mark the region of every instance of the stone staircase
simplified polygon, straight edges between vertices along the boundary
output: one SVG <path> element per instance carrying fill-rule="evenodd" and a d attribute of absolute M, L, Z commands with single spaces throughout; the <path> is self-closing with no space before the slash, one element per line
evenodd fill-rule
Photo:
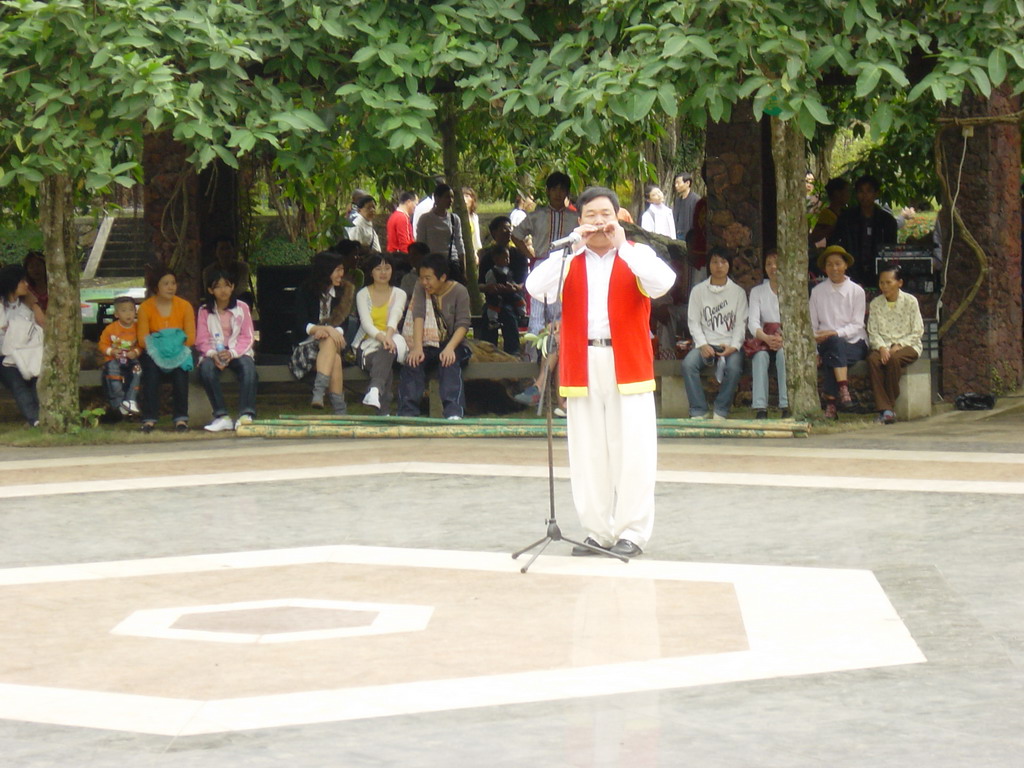
<path fill-rule="evenodd" d="M 143 277 L 145 266 L 151 259 L 152 255 L 146 232 L 142 216 L 123 216 L 115 219 L 104 249 L 95 276 L 99 278 L 130 277 Z"/>

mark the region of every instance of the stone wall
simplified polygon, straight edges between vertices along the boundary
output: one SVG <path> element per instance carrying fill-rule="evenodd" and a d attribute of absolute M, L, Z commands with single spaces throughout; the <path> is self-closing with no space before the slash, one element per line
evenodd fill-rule
<path fill-rule="evenodd" d="M 946 178 L 955 195 L 958 183 L 957 210 L 984 252 L 989 267 L 975 298 L 941 340 L 942 362 L 942 393 L 952 396 L 969 391 L 998 394 L 1018 389 L 1024 377 L 1024 355 L 1022 349 L 1020 168 L 1021 164 L 1021 128 L 1015 121 L 974 127 L 974 136 L 967 138 L 962 174 L 957 173 L 965 140 L 960 129 L 951 127 L 944 134 Z M 978 259 L 958 235 L 946 256 L 948 263 L 942 322 L 965 302 L 980 272 Z M 994 91 L 989 101 L 966 95 L 962 107 L 946 114 L 952 117 L 1003 115 L 1020 109 L 1020 101 L 1003 89 Z M 946 238 L 951 230 L 948 212 L 943 212 L 942 229 Z"/>

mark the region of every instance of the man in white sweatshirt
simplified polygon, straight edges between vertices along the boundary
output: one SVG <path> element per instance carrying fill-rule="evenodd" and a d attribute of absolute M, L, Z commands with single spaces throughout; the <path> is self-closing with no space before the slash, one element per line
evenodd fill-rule
<path fill-rule="evenodd" d="M 721 249 L 712 249 L 708 265 L 710 277 L 692 288 L 688 307 L 688 323 L 694 346 L 682 363 L 684 383 L 688 398 L 690 418 L 708 418 L 709 411 L 701 380 L 701 369 L 716 365 L 716 377 L 721 385 L 713 406 L 713 419 L 724 421 L 728 416 L 743 367 L 742 345 L 747 322 L 748 306 L 746 295 L 742 288 L 728 278 L 733 258 Z"/>

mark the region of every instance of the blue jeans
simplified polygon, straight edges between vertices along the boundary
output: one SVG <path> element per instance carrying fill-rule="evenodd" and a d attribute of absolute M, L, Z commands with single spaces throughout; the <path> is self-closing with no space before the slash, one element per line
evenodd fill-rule
<path fill-rule="evenodd" d="M 134 370 L 137 365 L 142 366 L 137 360 L 130 360 L 126 363 L 122 363 L 116 358 L 105 363 L 103 367 L 103 381 L 109 405 L 112 410 L 117 410 L 124 401 L 137 401 L 141 378 L 141 366 L 138 372 Z"/>
<path fill-rule="evenodd" d="M 701 380 L 701 371 L 706 368 L 715 366 L 719 358 L 715 356 L 705 359 L 701 354 L 700 349 L 695 347 L 685 357 L 682 364 L 684 383 L 689 403 L 690 417 L 702 417 L 709 411 Z M 729 414 L 743 368 L 743 354 L 738 351 L 725 358 L 725 368 L 724 375 L 714 402 L 714 412 L 723 417 Z"/>
<path fill-rule="evenodd" d="M 36 388 L 37 377 L 26 381 L 16 367 L 3 365 L 4 358 L 0 355 L 0 381 L 12 393 L 17 409 L 28 424 L 34 425 L 39 417 L 39 405 Z"/>
<path fill-rule="evenodd" d="M 424 347 L 425 360 L 415 367 L 404 364 L 401 369 L 399 385 L 399 416 L 420 416 L 420 403 L 426 384 L 426 377 L 429 370 L 436 367 L 439 385 L 439 392 L 443 407 L 443 414 L 445 418 L 453 416 L 463 417 L 465 412 L 465 395 L 462 376 L 462 366 L 469 360 L 470 352 L 466 345 L 460 344 L 456 351 L 456 362 L 449 366 L 440 365 L 440 347 Z"/>
<path fill-rule="evenodd" d="M 226 367 L 237 376 L 239 387 L 239 415 L 256 416 L 255 402 L 258 378 L 253 357 L 243 356 L 231 360 Z M 204 358 L 199 364 L 199 376 L 211 405 L 214 418 L 226 416 L 228 412 L 221 385 L 220 378 L 221 371 L 211 358 Z"/>
<path fill-rule="evenodd" d="M 786 373 L 784 348 L 777 351 L 763 350 L 756 352 L 752 359 L 752 409 L 757 410 L 767 410 L 769 385 L 767 380 L 771 358 L 775 359 L 778 389 L 779 408 L 788 408 L 788 395 L 786 383 Z"/>
<path fill-rule="evenodd" d="M 823 389 L 825 393 L 833 398 L 838 397 L 838 386 L 834 369 L 846 367 L 866 358 L 868 353 L 867 343 L 862 339 L 853 344 L 838 336 L 830 336 L 817 345 L 818 352 L 822 359 L 823 377 Z"/>
<path fill-rule="evenodd" d="M 164 378 L 170 378 L 172 385 L 173 422 L 188 422 L 188 373 L 180 368 L 164 372 L 146 352 L 140 358 L 143 373 L 141 390 L 142 396 L 141 409 L 143 422 L 154 423 L 158 420 L 160 409 L 160 387 Z"/>

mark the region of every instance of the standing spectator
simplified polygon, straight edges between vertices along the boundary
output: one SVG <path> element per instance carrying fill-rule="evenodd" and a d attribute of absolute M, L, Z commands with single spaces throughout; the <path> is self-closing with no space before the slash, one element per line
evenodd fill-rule
<path fill-rule="evenodd" d="M 319 409 L 324 408 L 324 396 L 328 394 L 334 414 L 344 414 L 347 410 L 343 392 L 342 355 L 347 346 L 345 333 L 354 304 L 354 286 L 345 279 L 345 269 L 341 255 L 327 251 L 314 255 L 310 277 L 296 293 L 297 338 L 303 339 L 293 350 L 289 368 L 296 379 L 301 379 L 311 370 L 315 370 L 311 407 Z"/>
<path fill-rule="evenodd" d="M 462 191 L 469 218 L 474 253 L 478 254 L 482 247 L 482 245 L 479 216 L 477 212 L 477 197 L 475 192 L 471 187 L 463 186 Z"/>
<path fill-rule="evenodd" d="M 571 180 L 565 173 L 553 172 L 546 180 L 547 205 L 539 207 L 512 231 L 512 240 L 518 250 L 530 259 L 531 269 L 548 257 L 551 250 L 551 242 L 568 236 L 578 225 L 578 217 L 566 208 L 565 201 L 570 190 Z M 545 323 L 545 305 L 531 294 L 529 332 L 539 334 Z M 557 299 L 548 306 L 547 314 L 553 323 L 561 315 L 561 304 Z M 527 238 L 532 238 L 532 246 L 526 243 Z"/>
<path fill-rule="evenodd" d="M 647 192 L 648 207 L 641 217 L 641 225 L 643 229 L 672 239 L 676 239 L 676 229 L 672 210 L 664 204 L 665 196 L 659 186 L 650 185 Z"/>
<path fill-rule="evenodd" d="M 577 226 L 577 217 L 566 208 L 565 201 L 570 191 L 570 179 L 565 173 L 554 172 L 546 179 L 546 190 L 549 204 L 537 208 L 517 226 L 513 228 L 512 239 L 516 247 L 531 259 L 531 265 L 546 258 L 550 252 L 551 242 L 569 235 Z M 532 237 L 532 246 L 526 243 L 526 237 Z"/>
<path fill-rule="evenodd" d="M 924 324 L 917 298 L 902 291 L 903 281 L 900 265 L 888 264 L 879 271 L 879 287 L 882 293 L 870 303 L 867 328 L 871 351 L 867 359 L 879 422 L 885 424 L 895 423 L 895 402 L 900 392 L 900 378 L 905 368 L 918 359 L 922 351 Z"/>
<path fill-rule="evenodd" d="M 211 405 L 213 420 L 203 428 L 211 432 L 234 430 L 240 425 L 252 423 L 256 413 L 256 396 L 258 380 L 253 354 L 254 329 L 249 306 L 235 297 L 235 286 L 230 272 L 216 270 L 210 275 L 205 302 L 198 311 L 196 336 L 196 348 L 200 356 L 199 376 Z M 220 381 L 220 374 L 229 368 L 237 378 L 239 386 L 239 418 L 235 422 L 229 417 Z"/>
<path fill-rule="evenodd" d="M 825 418 L 834 420 L 838 418 L 837 403 L 845 410 L 852 408 L 853 402 L 848 386 L 848 366 L 865 358 L 867 354 L 867 334 L 865 328 L 865 293 L 862 287 L 846 276 L 847 270 L 854 262 L 854 257 L 839 245 L 829 245 L 819 257 L 818 266 L 829 277 L 814 287 L 810 296 L 810 318 L 824 377 Z"/>
<path fill-rule="evenodd" d="M 0 380 L 12 394 L 18 411 L 29 426 L 39 426 L 39 403 L 36 388 L 42 349 L 42 330 L 46 322 L 46 317 L 41 305 L 31 294 L 26 272 L 23 266 L 15 264 L 0 268 L 0 298 L 2 305 L 0 314 Z M 29 355 L 30 348 L 38 351 Z"/>
<path fill-rule="evenodd" d="M 514 203 L 514 207 L 509 216 L 513 228 L 519 225 L 526 217 L 531 212 L 536 208 L 536 203 L 533 197 L 527 193 L 521 191 L 517 191 Z"/>
<path fill-rule="evenodd" d="M 452 188 L 446 184 L 440 184 L 433 193 L 434 207 L 420 217 L 416 233 L 417 240 L 426 244 L 432 253 L 443 253 L 456 268 L 455 277 L 461 276 L 465 252 L 461 223 L 457 216 L 451 211 L 454 195 Z"/>
<path fill-rule="evenodd" d="M 854 191 L 858 205 L 842 212 L 839 217 L 827 244 L 841 246 L 844 251 L 852 255 L 853 261 L 849 270 L 849 277 L 857 282 L 876 281 L 876 259 L 882 246 L 897 244 L 898 230 L 896 219 L 876 204 L 881 189 L 879 181 L 874 176 L 866 175 L 856 180 Z"/>
<path fill-rule="evenodd" d="M 139 413 L 137 401 L 141 380 L 140 348 L 138 342 L 135 300 L 129 296 L 120 296 L 113 300 L 114 320 L 105 327 L 98 342 L 98 350 L 104 355 L 103 380 L 109 407 L 107 417 L 112 421 L 119 421 L 122 416 L 135 415 Z"/>
<path fill-rule="evenodd" d="M 675 195 L 673 206 L 676 236 L 680 239 L 685 239 L 693 224 L 695 208 L 701 197 L 692 191 L 692 177 L 690 173 L 683 172 L 676 175 L 673 183 Z"/>
<path fill-rule="evenodd" d="M 392 396 L 393 366 L 395 362 L 404 363 L 408 349 L 405 339 L 397 332 L 406 304 L 406 295 L 402 290 L 391 285 L 393 273 L 393 262 L 389 256 L 375 255 L 368 258 L 364 265 L 364 272 L 367 276 L 367 285 L 356 294 L 356 305 L 360 323 L 360 327 L 353 344 L 357 351 L 357 359 L 361 367 L 369 374 L 370 382 L 362 403 L 377 409 L 378 415 L 389 415 Z"/>
<path fill-rule="evenodd" d="M 463 343 L 471 324 L 469 294 L 465 287 L 449 278 L 450 261 L 442 254 L 433 253 L 426 258 L 420 268 L 420 282 L 413 294 L 410 313 L 413 318 L 412 337 L 409 341 L 409 351 L 401 371 L 399 389 L 399 416 L 419 416 L 421 399 L 425 388 L 428 369 L 436 368 L 444 417 L 450 420 L 462 419 L 465 412 L 465 396 L 462 377 L 462 366 L 468 362 L 471 350 Z"/>
<path fill-rule="evenodd" d="M 767 419 L 768 395 L 768 375 L 770 363 L 775 361 L 779 406 L 782 418 L 788 418 L 788 399 L 784 350 L 778 294 L 778 255 L 775 249 L 765 252 L 763 268 L 766 277 L 762 283 L 751 290 L 749 300 L 748 328 L 758 348 L 752 355 L 752 405 L 756 419 Z"/>
<path fill-rule="evenodd" d="M 376 214 L 376 200 L 371 196 L 365 195 L 357 201 L 357 212 L 352 221 L 353 226 L 346 229 L 346 235 L 349 239 L 358 242 L 367 251 L 378 254 L 381 250 L 379 239 L 373 225 L 373 221 Z"/>
<path fill-rule="evenodd" d="M 387 252 L 392 253 L 406 253 L 410 244 L 414 241 L 414 237 L 411 220 L 411 215 L 417 204 L 418 200 L 416 194 L 408 191 L 403 191 L 399 197 L 399 202 L 394 211 L 388 219 L 386 226 L 386 234 Z"/>
<path fill-rule="evenodd" d="M 188 372 L 193 369 L 192 346 L 195 341 L 196 330 L 194 309 L 190 303 L 176 295 L 177 283 L 175 272 L 163 266 L 153 271 L 146 283 L 150 296 L 139 306 L 137 327 L 139 342 L 145 351 L 141 358 L 142 372 L 142 431 L 147 434 L 155 429 L 160 409 L 160 388 L 163 380 L 170 378 L 172 385 L 173 422 L 176 432 L 188 432 Z"/>
<path fill-rule="evenodd" d="M 747 298 L 742 288 L 728 278 L 733 258 L 723 250 L 713 249 L 708 264 L 710 277 L 692 288 L 688 306 L 688 323 L 694 346 L 683 360 L 682 370 L 691 418 L 708 418 L 708 407 L 701 379 L 701 369 L 716 366 L 716 377 L 720 385 L 713 407 L 713 419 L 722 421 L 728 417 L 743 368 L 743 356 L 739 353 L 745 334 L 748 310 Z"/>
<path fill-rule="evenodd" d="M 423 214 L 431 210 L 434 206 L 433 193 L 427 193 L 415 206 L 412 216 L 412 227 L 414 233 L 418 232 L 418 228 L 419 220 Z M 432 190 L 445 183 L 445 176 L 438 175 L 432 178 L 433 185 L 430 190 Z"/>

